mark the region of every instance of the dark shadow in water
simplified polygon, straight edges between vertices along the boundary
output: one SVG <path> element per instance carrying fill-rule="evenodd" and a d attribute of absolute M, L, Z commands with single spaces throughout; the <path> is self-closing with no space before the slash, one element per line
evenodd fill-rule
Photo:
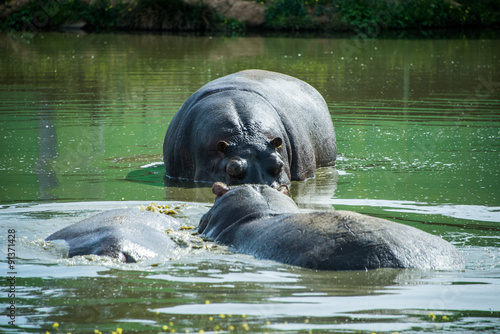
<path fill-rule="evenodd" d="M 164 168 L 162 164 L 154 166 L 143 168 L 129 172 L 125 178 L 126 181 L 136 182 L 139 183 L 156 186 L 164 186 L 164 182 L 163 178 L 164 174 Z"/>
<path fill-rule="evenodd" d="M 126 181 L 135 182 L 160 187 L 165 187 L 165 200 L 172 201 L 185 201 L 190 202 L 213 203 L 215 197 L 211 192 L 212 182 L 196 182 L 189 180 L 181 180 L 164 177 L 165 172 L 163 164 L 130 171 L 125 178 Z"/>
<path fill-rule="evenodd" d="M 388 290 L 392 289 L 394 285 L 403 285 L 412 284 L 435 276 L 435 272 L 415 269 L 382 269 L 363 271 L 317 271 L 305 272 L 305 269 L 292 267 L 291 271 L 301 273 L 300 280 L 301 284 L 307 287 L 312 291 L 321 291 L 333 296 L 359 296 L 379 294 L 386 294 Z"/>
<path fill-rule="evenodd" d="M 403 40 L 422 39 L 430 39 L 434 40 L 441 39 L 466 39 L 470 40 L 479 39 L 498 39 L 500 34 L 498 30 L 494 28 L 483 28 L 472 29 L 474 28 L 463 29 L 450 28 L 436 29 L 409 29 L 387 30 L 377 31 L 377 35 L 372 38 L 385 39 L 399 39 Z M 343 31 L 324 32 L 303 30 L 290 32 L 278 31 L 260 31 L 242 34 L 242 37 L 256 37 L 279 38 L 327 38 L 348 39 L 352 38 L 369 39 L 368 35 L 375 33 L 369 30 Z"/>

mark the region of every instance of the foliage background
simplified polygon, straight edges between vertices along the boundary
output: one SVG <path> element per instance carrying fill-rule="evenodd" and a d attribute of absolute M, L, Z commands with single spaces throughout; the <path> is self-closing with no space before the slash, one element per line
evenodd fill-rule
<path fill-rule="evenodd" d="M 25 30 L 29 29 L 54 30 L 67 23 L 86 22 L 85 29 L 96 31 L 129 30 L 190 31 L 219 31 L 240 32 L 252 30 L 278 31 L 354 31 L 365 30 L 369 33 L 382 30 L 399 30 L 418 29 L 495 27 L 500 25 L 500 0 L 463 0 L 459 2 L 451 0 L 270 0 L 257 1 L 265 7 L 265 23 L 256 27 L 248 27 L 243 21 L 227 18 L 210 6 L 210 0 L 201 0 L 189 3 L 182 0 L 50 0 L 43 2 L 33 0 L 25 1 L 2 1 L 0 8 L 1 30 Z"/>

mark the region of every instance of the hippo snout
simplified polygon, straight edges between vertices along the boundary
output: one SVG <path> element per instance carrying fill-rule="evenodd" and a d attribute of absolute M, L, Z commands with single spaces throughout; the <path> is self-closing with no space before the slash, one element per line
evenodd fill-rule
<path fill-rule="evenodd" d="M 236 156 L 231 157 L 226 164 L 224 170 L 227 175 L 227 183 L 232 185 L 249 183 L 256 184 L 266 184 L 274 188 L 278 188 L 282 184 L 287 183 L 283 176 L 285 175 L 284 170 L 285 164 L 281 158 L 276 154 L 274 153 L 269 156 L 256 158 L 252 161 L 251 158 Z"/>
<path fill-rule="evenodd" d="M 275 177 L 277 176 L 283 171 L 284 163 L 282 160 L 276 157 L 271 157 L 272 161 L 267 171 L 271 176 Z"/>
<path fill-rule="evenodd" d="M 239 179 L 243 178 L 246 174 L 248 166 L 247 162 L 245 159 L 237 158 L 232 158 L 228 163 L 226 167 L 226 172 L 232 177 Z"/>

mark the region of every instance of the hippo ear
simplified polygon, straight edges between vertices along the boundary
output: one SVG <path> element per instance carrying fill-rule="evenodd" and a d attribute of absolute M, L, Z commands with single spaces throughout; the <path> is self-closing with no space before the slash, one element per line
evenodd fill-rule
<path fill-rule="evenodd" d="M 218 152 L 225 154 L 229 145 L 226 141 L 225 141 L 222 140 L 217 143 L 217 148 Z"/>
<path fill-rule="evenodd" d="M 215 182 L 212 187 L 212 191 L 215 196 L 220 197 L 227 193 L 228 190 L 229 192 L 229 188 L 225 183 L 219 182 Z"/>
<path fill-rule="evenodd" d="M 288 196 L 290 195 L 289 189 L 287 185 L 284 184 L 277 188 L 278 191 Z"/>
<path fill-rule="evenodd" d="M 282 145 L 282 139 L 279 137 L 277 137 L 273 139 L 272 138 L 271 143 L 275 149 L 277 149 L 281 147 Z"/>

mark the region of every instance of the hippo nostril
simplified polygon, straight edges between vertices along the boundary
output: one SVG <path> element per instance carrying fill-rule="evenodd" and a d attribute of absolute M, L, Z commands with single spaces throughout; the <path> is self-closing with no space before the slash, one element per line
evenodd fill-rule
<path fill-rule="evenodd" d="M 272 167 L 269 171 L 269 174 L 273 175 L 271 176 L 276 176 L 280 174 L 282 171 L 284 164 L 282 161 L 277 161 Z"/>
<path fill-rule="evenodd" d="M 247 164 L 246 160 L 242 159 L 231 159 L 228 163 L 226 167 L 226 171 L 230 176 L 234 177 L 239 178 L 243 177 L 246 173 L 247 168 Z"/>

